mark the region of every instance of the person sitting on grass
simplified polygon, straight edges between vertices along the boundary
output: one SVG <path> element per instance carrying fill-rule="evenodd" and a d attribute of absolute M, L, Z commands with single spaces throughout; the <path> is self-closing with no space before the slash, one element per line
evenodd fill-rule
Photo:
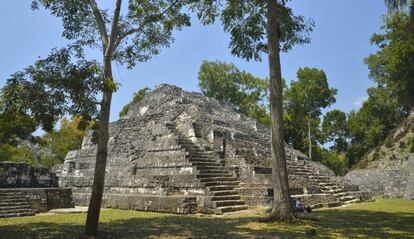
<path fill-rule="evenodd" d="M 311 211 L 311 210 L 310 206 L 305 207 L 301 201 L 301 198 L 297 198 L 295 201 L 295 210 L 298 212 L 310 213 Z"/>

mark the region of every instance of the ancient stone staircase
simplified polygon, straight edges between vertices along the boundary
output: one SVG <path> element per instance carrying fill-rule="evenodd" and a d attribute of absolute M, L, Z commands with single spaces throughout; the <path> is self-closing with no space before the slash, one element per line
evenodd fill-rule
<path fill-rule="evenodd" d="M 20 191 L 14 190 L 4 189 L 0 189 L 0 218 L 15 217 L 30 216 L 34 216 L 35 214 L 30 207 L 29 202 L 27 197 L 23 195 Z"/>
<path fill-rule="evenodd" d="M 191 141 L 178 130 L 177 129 L 175 123 L 171 122 L 166 124 L 167 128 L 178 137 L 178 143 L 185 149 L 187 153 L 186 157 L 192 165 L 196 166 L 197 172 L 196 177 L 200 183 L 204 184 L 206 191 L 206 200 L 210 202 L 209 204 L 213 213 L 220 214 L 244 210 L 248 208 L 245 202 L 244 202 L 236 189 L 240 182 L 222 165 L 216 159 L 213 151 L 207 149 Z"/>
<path fill-rule="evenodd" d="M 311 166 L 304 163 L 300 165 L 292 161 L 287 164 L 289 171 L 293 172 L 294 175 L 298 175 L 306 177 L 316 183 L 320 189 L 322 193 L 331 195 L 338 199 L 338 202 L 333 202 L 328 205 L 323 206 L 331 207 L 343 205 L 348 204 L 361 202 L 360 196 L 358 191 L 346 191 L 344 187 L 336 183 L 330 176 L 324 175 L 319 175 Z"/>

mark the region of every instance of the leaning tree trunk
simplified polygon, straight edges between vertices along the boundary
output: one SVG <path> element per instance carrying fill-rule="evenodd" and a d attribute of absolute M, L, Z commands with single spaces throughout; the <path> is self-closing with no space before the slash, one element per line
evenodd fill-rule
<path fill-rule="evenodd" d="M 111 100 L 112 98 L 112 91 L 111 87 L 105 86 L 101 107 L 100 113 L 98 137 L 98 145 L 96 159 L 92 192 L 90 200 L 89 205 L 86 223 L 85 234 L 90 237 L 96 237 L 98 233 L 98 225 L 103 193 L 104 187 L 106 167 L 108 151 L 108 136 Z M 111 61 L 109 57 L 104 58 L 104 76 L 107 82 L 108 78 L 112 83 L 112 72 Z"/>
<path fill-rule="evenodd" d="M 270 101 L 271 128 L 272 164 L 272 179 L 274 191 L 274 198 L 273 207 L 269 219 L 272 220 L 277 220 L 290 221 L 294 219 L 294 214 L 290 196 L 288 181 L 287 168 L 286 164 L 284 139 L 283 120 L 282 89 L 282 81 L 280 59 L 279 34 L 278 11 L 278 4 L 276 0 L 267 0 L 267 21 L 268 49 L 269 71 L 270 75 L 269 79 Z"/>

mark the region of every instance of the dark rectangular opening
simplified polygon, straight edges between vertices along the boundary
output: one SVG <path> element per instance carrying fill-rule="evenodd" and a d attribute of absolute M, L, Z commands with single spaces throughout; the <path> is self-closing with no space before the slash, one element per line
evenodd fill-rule
<path fill-rule="evenodd" d="M 273 189 L 268 188 L 267 191 L 267 196 L 269 197 L 273 197 L 274 196 L 274 192 Z"/>
<path fill-rule="evenodd" d="M 272 174 L 272 168 L 256 167 L 254 167 L 254 170 L 256 174 Z"/>

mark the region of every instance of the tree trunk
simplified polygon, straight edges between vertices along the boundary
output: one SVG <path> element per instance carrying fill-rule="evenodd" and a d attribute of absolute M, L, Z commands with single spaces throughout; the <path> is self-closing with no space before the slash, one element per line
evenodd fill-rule
<path fill-rule="evenodd" d="M 411 1 L 410 10 L 410 31 L 413 37 L 414 35 L 414 0 Z"/>
<path fill-rule="evenodd" d="M 104 90 L 100 113 L 98 137 L 98 144 L 94 174 L 94 178 L 92 192 L 90 200 L 89 205 L 86 223 L 85 234 L 91 238 L 95 238 L 98 233 L 98 225 L 103 193 L 104 187 L 105 178 L 108 147 L 108 133 L 110 113 L 111 100 L 113 91 L 111 88 L 106 86 Z M 112 73 L 111 60 L 109 57 L 105 57 L 104 62 L 104 73 L 105 80 L 106 82 L 109 78 L 112 82 Z"/>
<path fill-rule="evenodd" d="M 310 117 L 305 118 L 307 119 L 308 133 L 308 156 L 311 161 L 312 159 L 312 148 L 311 133 L 311 124 Z"/>
<path fill-rule="evenodd" d="M 272 210 L 268 219 L 269 220 L 277 220 L 290 221 L 295 218 L 294 214 L 289 190 L 285 151 L 283 123 L 282 85 L 282 81 L 280 59 L 279 34 L 278 11 L 278 4 L 276 0 L 267 0 L 267 20 L 268 50 L 269 72 L 270 109 L 271 121 L 272 171 L 272 179 L 274 191 L 274 200 Z"/>

